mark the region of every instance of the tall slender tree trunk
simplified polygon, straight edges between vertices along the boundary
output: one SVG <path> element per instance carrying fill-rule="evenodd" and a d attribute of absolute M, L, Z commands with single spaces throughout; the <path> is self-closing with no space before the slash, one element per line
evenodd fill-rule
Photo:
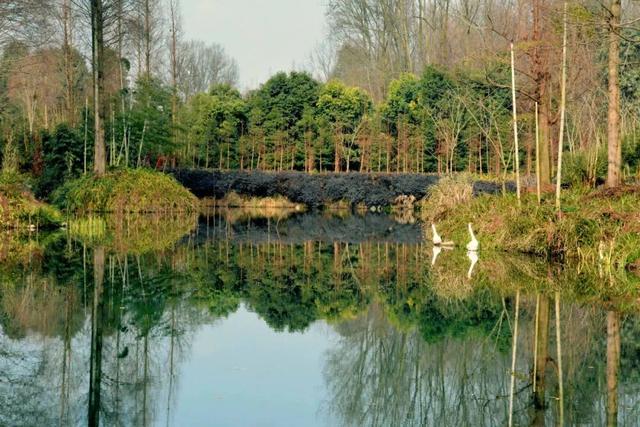
<path fill-rule="evenodd" d="M 106 153 L 104 136 L 104 120 L 105 114 L 102 101 L 104 74 L 104 38 L 103 29 L 104 21 L 102 0 L 91 0 L 92 49 L 92 62 L 93 78 L 94 100 L 94 171 L 96 175 L 103 175 L 106 170 Z"/>
<path fill-rule="evenodd" d="M 73 127 L 75 124 L 75 108 L 73 92 L 73 79 L 72 52 L 71 42 L 72 44 L 72 36 L 71 9 L 70 0 L 64 0 L 63 5 L 63 46 L 64 62 L 65 82 L 66 86 L 65 91 L 65 101 L 66 119 Z"/>
<path fill-rule="evenodd" d="M 608 93 L 609 97 L 608 110 L 608 164 L 607 187 L 615 187 L 620 184 L 621 176 L 621 162 L 622 164 L 620 133 L 620 95 L 618 71 L 620 60 L 620 40 L 619 36 L 621 15 L 621 0 L 611 0 L 609 11 L 609 47 L 608 70 Z"/>
<path fill-rule="evenodd" d="M 564 136 L 565 118 L 566 94 L 566 84 L 567 64 L 566 60 L 567 56 L 567 1 L 564 2 L 563 21 L 563 34 L 562 57 L 561 86 L 560 115 L 560 124 L 558 144 L 557 170 L 556 183 L 556 199 L 555 203 L 557 211 L 560 211 L 561 205 L 561 194 L 562 172 L 562 160 Z"/>
<path fill-rule="evenodd" d="M 551 135 L 550 116 L 550 100 L 549 89 L 551 77 L 548 68 L 548 51 L 542 46 L 543 42 L 544 29 L 542 20 L 544 0 L 532 0 L 533 28 L 533 35 L 534 49 L 532 57 L 536 88 L 536 95 L 539 106 L 539 132 L 540 144 L 539 148 L 540 160 L 540 181 L 542 186 L 550 184 L 551 180 L 550 139 Z"/>
<path fill-rule="evenodd" d="M 174 147 L 177 145 L 177 117 L 178 95 L 178 91 L 177 82 L 178 76 L 177 61 L 178 63 L 177 54 L 178 32 L 179 17 L 178 0 L 171 0 L 170 5 L 171 33 L 171 69 L 172 91 L 172 136 Z"/>
<path fill-rule="evenodd" d="M 516 180 L 516 189 L 518 205 L 520 207 L 521 199 L 520 174 L 519 169 L 520 164 L 517 117 L 517 104 L 515 82 L 515 71 L 514 46 L 512 42 L 510 47 L 511 61 L 511 68 L 512 90 L 512 106 L 513 122 L 514 144 L 514 155 L 515 153 L 514 165 Z"/>
<path fill-rule="evenodd" d="M 151 76 L 151 19 L 150 0 L 144 0 L 144 31 L 145 67 L 145 71 L 147 76 Z"/>

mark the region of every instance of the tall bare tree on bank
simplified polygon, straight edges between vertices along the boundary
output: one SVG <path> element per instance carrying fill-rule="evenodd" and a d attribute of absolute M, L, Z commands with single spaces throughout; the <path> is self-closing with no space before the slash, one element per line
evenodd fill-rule
<path fill-rule="evenodd" d="M 557 210 L 560 211 L 561 205 L 561 194 L 562 172 L 562 157 L 564 140 L 565 120 L 566 98 L 567 53 L 567 1 L 564 2 L 563 17 L 563 34 L 562 57 L 561 86 L 560 113 L 560 124 L 558 144 L 557 170 L 556 185 L 556 198 L 555 205 Z"/>
<path fill-rule="evenodd" d="M 182 96 L 187 99 L 199 92 L 206 92 L 214 84 L 226 84 L 233 85 L 237 84 L 239 74 L 237 62 L 227 54 L 222 46 L 215 44 L 208 45 L 201 41 L 192 40 L 182 41 L 178 40 L 177 51 L 181 53 L 177 65 L 178 86 Z"/>
<path fill-rule="evenodd" d="M 177 54 L 180 25 L 179 6 L 179 0 L 170 0 L 169 6 L 170 20 L 170 51 L 171 75 L 172 97 L 172 120 L 174 145 L 176 142 L 176 127 L 178 103 L 178 52 Z"/>
<path fill-rule="evenodd" d="M 66 86 L 65 95 L 66 120 L 73 125 L 75 122 L 75 108 L 73 88 L 74 74 L 72 59 L 72 32 L 73 24 L 71 16 L 71 0 L 63 0 L 62 9 L 63 39 L 63 53 L 65 81 Z"/>
<path fill-rule="evenodd" d="M 94 171 L 96 175 L 103 175 L 106 170 L 106 154 L 104 124 L 105 114 L 102 103 L 102 99 L 104 83 L 104 7 L 102 0 L 91 0 L 90 8 L 91 14 L 92 56 L 92 64 L 94 99 Z"/>
<path fill-rule="evenodd" d="M 622 160 L 620 134 L 620 92 L 619 81 L 620 49 L 621 7 L 621 0 L 611 0 L 607 11 L 608 15 L 609 50 L 608 55 L 608 95 L 609 99 L 608 106 L 608 171 L 606 183 L 608 187 L 615 187 L 619 185 L 621 180 L 621 168 Z"/>
<path fill-rule="evenodd" d="M 532 62 L 532 71 L 534 76 L 535 92 L 535 97 L 539 107 L 539 154 L 540 182 L 542 186 L 550 184 L 551 180 L 550 139 L 551 132 L 550 125 L 550 118 L 551 114 L 550 109 L 551 103 L 549 91 L 550 87 L 551 77 L 548 67 L 548 50 L 543 46 L 545 30 L 545 22 L 543 19 L 543 12 L 545 0 L 532 0 L 532 39 L 533 43 Z"/>

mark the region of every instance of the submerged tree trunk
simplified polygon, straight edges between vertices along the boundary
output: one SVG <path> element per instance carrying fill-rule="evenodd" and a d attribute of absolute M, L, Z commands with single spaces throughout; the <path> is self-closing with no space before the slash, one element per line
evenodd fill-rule
<path fill-rule="evenodd" d="M 610 5 L 609 14 L 609 47 L 608 70 L 608 93 L 609 97 L 608 110 L 608 166 L 607 187 L 617 187 L 620 183 L 621 167 L 622 159 L 621 152 L 620 129 L 620 95 L 618 71 L 620 60 L 620 40 L 619 36 L 621 15 L 621 0 L 612 0 Z"/>

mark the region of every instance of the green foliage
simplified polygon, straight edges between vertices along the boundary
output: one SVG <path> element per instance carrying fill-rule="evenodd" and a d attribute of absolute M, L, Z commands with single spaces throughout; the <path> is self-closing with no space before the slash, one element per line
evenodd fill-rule
<path fill-rule="evenodd" d="M 309 139 L 308 131 L 313 134 L 315 123 L 315 115 L 320 84 L 306 73 L 294 72 L 287 74 L 282 72 L 274 75 L 256 91 L 250 94 L 247 101 L 250 109 L 249 120 L 251 137 L 255 140 L 261 138 L 264 142 L 263 149 L 266 158 L 261 159 L 271 168 L 283 168 L 285 163 L 300 167 L 302 163 L 296 151 L 301 153 L 305 138 Z"/>
<path fill-rule="evenodd" d="M 238 167 L 237 160 L 238 141 L 247 130 L 247 105 L 237 90 L 227 85 L 216 85 L 211 88 L 209 94 L 199 94 L 190 99 L 181 112 L 182 121 L 185 128 L 184 132 L 195 158 L 200 165 L 207 168 L 212 166 Z"/>
<path fill-rule="evenodd" d="M 301 137 L 299 123 L 303 118 L 305 111 L 315 107 L 321 85 L 306 73 L 294 72 L 287 74 L 282 72 L 276 74 L 265 83 L 249 99 L 252 110 L 253 125 L 262 127 L 267 135 L 271 135 L 278 131 L 285 131 L 294 139 Z"/>
<path fill-rule="evenodd" d="M 63 183 L 63 181 L 79 176 L 83 169 L 83 155 L 84 151 L 83 140 L 76 130 L 73 129 L 66 124 L 61 124 L 57 126 L 53 135 L 45 135 L 42 142 L 43 146 L 43 155 L 44 165 L 42 174 L 37 181 L 36 190 L 36 196 L 47 199 L 53 191 Z"/>
<path fill-rule="evenodd" d="M 388 128 L 391 134 L 397 135 L 398 131 L 397 128 L 399 121 L 403 121 L 416 125 L 420 124 L 424 116 L 423 107 L 420 96 L 420 85 L 421 81 L 413 74 L 403 74 L 398 79 L 394 80 L 390 83 L 389 91 L 386 99 L 380 107 L 380 114 L 381 118 Z"/>
<path fill-rule="evenodd" d="M 325 84 L 319 95 L 317 106 L 319 116 L 329 125 L 340 128 L 342 132 L 349 134 L 355 131 L 362 118 L 371 111 L 372 103 L 368 95 L 360 89 L 353 87 L 348 87 L 338 81 L 334 80 Z"/>
<path fill-rule="evenodd" d="M 131 162 L 150 158 L 173 153 L 176 147 L 172 146 L 171 103 L 171 89 L 165 85 L 158 79 L 147 77 L 142 77 L 137 81 L 132 103 L 131 110 L 128 114 L 127 120 L 129 128 L 129 158 Z M 120 125 L 124 121 L 120 119 L 115 122 Z M 122 135 L 122 128 L 115 134 Z"/>
<path fill-rule="evenodd" d="M 140 213 L 177 212 L 195 212 L 198 208 L 198 199 L 171 177 L 162 173 L 143 169 L 124 169 L 110 172 L 103 176 L 87 175 L 67 182 L 54 193 L 53 198 L 55 204 L 70 213 L 101 213 L 108 212 L 121 213 L 136 212 Z"/>

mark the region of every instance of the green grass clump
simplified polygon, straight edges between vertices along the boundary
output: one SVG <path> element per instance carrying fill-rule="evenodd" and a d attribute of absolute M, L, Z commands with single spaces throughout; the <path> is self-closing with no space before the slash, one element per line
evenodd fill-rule
<path fill-rule="evenodd" d="M 0 228 L 15 228 L 17 229 L 34 227 L 39 228 L 50 228 L 58 226 L 62 221 L 62 215 L 56 208 L 41 202 L 35 199 L 28 184 L 28 180 L 22 175 L 15 173 L 2 173 L 0 176 Z"/>
<path fill-rule="evenodd" d="M 54 192 L 53 199 L 55 204 L 68 212 L 84 214 L 93 213 L 151 213 L 196 212 L 199 206 L 199 202 L 197 198 L 170 176 L 156 171 L 137 169 L 124 169 L 110 172 L 100 177 L 90 174 L 68 182 Z"/>

